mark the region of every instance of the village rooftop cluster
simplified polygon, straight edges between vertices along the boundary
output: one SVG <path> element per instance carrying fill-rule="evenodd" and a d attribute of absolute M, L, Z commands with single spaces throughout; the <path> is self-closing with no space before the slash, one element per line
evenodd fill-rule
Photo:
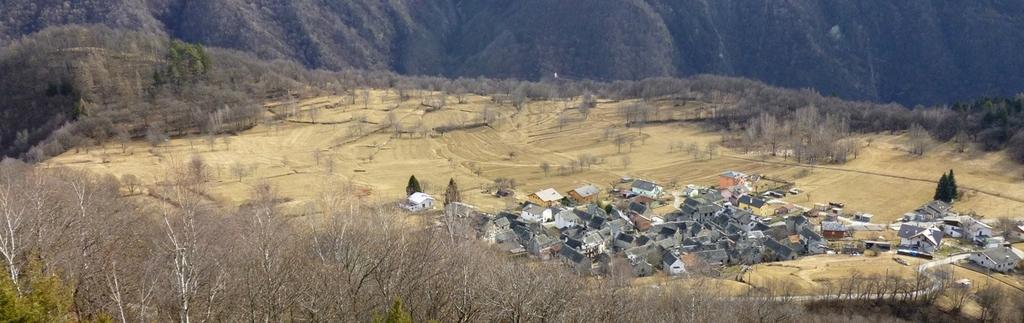
<path fill-rule="evenodd" d="M 672 276 L 713 271 L 729 266 L 793 260 L 803 256 L 823 254 L 852 254 L 895 252 L 902 255 L 931 259 L 940 256 L 956 256 L 981 271 L 1009 272 L 1014 270 L 1024 257 L 1024 253 L 1011 247 L 1009 241 L 1024 241 L 1024 225 L 1018 223 L 998 237 L 991 225 L 973 217 L 953 212 L 949 203 L 937 200 L 928 202 L 891 224 L 875 224 L 871 214 L 859 213 L 845 214 L 843 202 L 822 203 L 807 207 L 784 201 L 784 197 L 803 193 L 790 184 L 757 193 L 752 188 L 762 177 L 727 170 L 718 176 L 718 185 L 709 187 L 687 185 L 680 190 L 669 192 L 653 181 L 623 177 L 619 184 L 604 190 L 593 184 L 584 185 L 563 193 L 551 188 L 529 194 L 519 208 L 487 215 L 471 205 L 454 202 L 445 207 L 446 216 L 469 218 L 474 223 L 478 238 L 495 245 L 511 255 L 558 261 L 583 275 L 601 275 L 609 272 L 615 259 L 625 259 L 633 275 L 640 277 L 652 275 L 659 271 Z M 401 205 L 409 211 L 417 212 L 434 209 L 434 199 L 425 193 L 415 192 Z M 881 232 L 886 230 L 897 231 L 897 240 L 854 239 L 855 232 Z M 949 240 L 956 240 L 949 247 L 956 250 L 947 254 L 940 252 Z"/>

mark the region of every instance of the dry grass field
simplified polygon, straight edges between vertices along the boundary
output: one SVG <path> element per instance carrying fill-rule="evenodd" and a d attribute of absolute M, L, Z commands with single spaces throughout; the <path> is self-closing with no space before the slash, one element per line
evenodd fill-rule
<path fill-rule="evenodd" d="M 847 202 L 848 210 L 874 213 L 879 221 L 889 222 L 928 200 L 934 191 L 934 180 L 946 169 L 955 169 L 960 186 L 967 189 L 966 198 L 955 207 L 990 217 L 1022 216 L 1011 211 L 1024 209 L 1024 181 L 1020 180 L 1021 167 L 1006 161 L 1000 154 L 955 154 L 950 147 L 938 146 L 923 157 L 910 157 L 902 147 L 905 139 L 898 135 L 863 135 L 860 157 L 844 166 L 801 166 L 784 160 L 719 148 L 714 158 L 695 157 L 681 149 L 672 149 L 673 144 L 694 143 L 703 151 L 708 143 L 719 143 L 721 135 L 692 124 L 654 124 L 641 128 L 625 128 L 618 108 L 632 102 L 601 102 L 586 118 L 574 108 L 576 102 L 547 101 L 530 103 L 521 112 L 509 105 L 495 105 L 488 97 L 468 96 L 464 104 L 450 103 L 447 107 L 430 113 L 417 97 L 400 103 L 394 91 L 374 90 L 368 103 L 339 96 L 317 97 L 296 102 L 267 104 L 267 113 L 290 115 L 285 122 L 274 125 L 261 125 L 233 136 L 220 136 L 212 144 L 203 137 L 176 138 L 155 148 L 142 141 L 129 144 L 125 153 L 113 145 L 64 154 L 46 163 L 52 166 L 60 165 L 116 175 L 135 174 L 148 186 L 163 180 L 170 166 L 198 156 L 212 167 L 211 199 L 227 207 L 241 204 L 254 184 L 264 181 L 276 186 L 289 201 L 290 212 L 301 213 L 306 203 L 347 182 L 363 188 L 361 195 L 380 203 L 400 200 L 408 177 L 416 174 L 427 192 L 440 197 L 449 178 L 455 178 L 466 201 L 492 211 L 506 207 L 512 202 L 493 197 L 488 190 L 496 177 L 516 179 L 519 199 L 538 189 L 553 187 L 563 192 L 589 182 L 606 188 L 621 176 L 652 179 L 664 184 L 713 184 L 721 171 L 733 170 L 791 180 L 807 192 L 788 199 L 802 205 L 828 201 Z M 439 134 L 411 130 L 477 123 L 486 114 L 498 121 L 487 125 Z M 661 102 L 660 118 L 669 118 L 696 108 L 698 103 L 675 104 Z M 560 174 L 560 164 L 569 167 L 576 158 L 586 155 L 594 156 L 599 162 L 570 174 Z M 619 145 L 614 138 L 620 133 L 631 142 Z M 391 122 L 401 124 L 402 134 L 396 136 Z M 545 162 L 553 165 L 547 174 L 539 166 Z"/>
<path fill-rule="evenodd" d="M 267 115 L 286 114 L 285 122 L 261 125 L 233 136 L 220 136 L 212 142 L 200 137 L 175 138 L 154 148 L 141 139 L 126 146 L 112 145 L 68 152 L 47 162 L 45 166 L 64 166 L 119 176 L 133 174 L 149 189 L 166 180 L 171 168 L 198 156 L 210 166 L 209 201 L 230 209 L 244 203 L 254 185 L 264 182 L 274 185 L 286 200 L 284 211 L 295 216 L 315 213 L 313 204 L 331 194 L 354 194 L 371 202 L 390 203 L 401 201 L 408 177 L 415 174 L 427 192 L 440 198 L 450 177 L 458 183 L 465 201 L 491 212 L 511 206 L 516 201 L 494 197 L 489 190 L 495 178 L 512 178 L 518 182 L 518 200 L 537 190 L 552 187 L 563 192 L 590 182 L 606 189 L 621 176 L 651 179 L 666 185 L 716 184 L 718 174 L 729 169 L 793 181 L 805 192 L 786 199 L 805 206 L 826 201 L 845 201 L 848 210 L 874 213 L 878 222 L 889 222 L 932 198 L 937 177 L 947 169 L 955 169 L 959 185 L 968 193 L 955 207 L 989 217 L 1024 216 L 1011 211 L 1024 209 L 1024 182 L 1020 181 L 1021 166 L 1007 162 L 1001 154 L 956 154 L 951 147 L 937 146 L 922 157 L 911 157 L 904 149 L 905 138 L 900 135 L 863 135 L 859 157 L 846 165 L 813 166 L 720 148 L 713 157 L 695 157 L 677 145 L 695 143 L 706 153 L 707 144 L 720 142 L 722 134 L 704 130 L 697 124 L 651 124 L 641 129 L 624 127 L 619 108 L 632 102 L 601 102 L 586 118 L 572 106 L 579 102 L 532 102 L 520 111 L 509 105 L 496 105 L 487 97 L 469 96 L 464 104 L 454 104 L 430 113 L 417 97 L 400 103 L 393 91 L 374 90 L 370 102 L 335 96 L 267 104 Z M 821 256 L 787 262 L 757 265 L 744 276 L 749 285 L 728 279 L 715 281 L 727 294 L 744 294 L 751 286 L 764 287 L 771 282 L 784 281 L 793 293 L 815 293 L 825 281 L 838 281 L 856 271 L 866 275 L 912 275 L 914 268 L 898 264 L 889 257 Z M 679 117 L 702 103 L 673 104 L 660 101 L 662 118 Z M 654 277 L 636 281 L 636 285 L 656 288 L 690 284 L 694 282 Z M 585 155 L 596 157 L 597 163 L 570 174 L 560 174 L 560 168 Z M 442 133 L 421 131 L 434 128 L 478 123 L 485 114 L 496 120 L 490 124 Z M 958 267 L 964 276 L 981 281 L 985 277 Z M 618 145 L 613 138 L 620 135 L 632 142 Z M 553 166 L 547 173 L 539 166 L 545 162 Z M 396 136 L 394 123 L 401 124 L 402 134 Z M 424 217 L 410 217 L 410 221 L 425 223 Z M 892 233 L 871 233 L 871 238 Z M 912 265 L 921 261 L 908 258 Z M 356 190 L 340 189 L 352 185 Z"/>
<path fill-rule="evenodd" d="M 893 260 L 894 254 L 890 252 L 874 257 L 839 255 L 820 255 L 805 257 L 792 261 L 759 264 L 754 266 L 747 272 L 743 274 L 743 278 L 750 286 L 764 288 L 785 288 L 796 295 L 811 295 L 822 292 L 828 282 L 836 284 L 856 274 L 867 279 L 874 277 L 896 276 L 905 279 L 913 279 L 917 269 L 925 260 L 911 257 L 897 256 L 907 261 L 908 265 L 903 265 Z M 954 280 L 969 279 L 972 283 L 972 291 L 976 292 L 985 287 L 993 285 L 1001 287 L 1013 294 L 1024 293 L 1024 283 L 1019 276 L 999 274 L 986 275 L 962 266 L 952 266 Z"/>
<path fill-rule="evenodd" d="M 850 277 L 855 273 L 865 277 L 870 277 L 874 276 L 883 277 L 887 275 L 910 279 L 915 275 L 916 267 L 924 261 L 916 258 L 901 257 L 908 261 L 909 266 L 902 265 L 893 260 L 891 254 L 883 254 L 877 257 L 872 257 L 841 255 L 821 255 L 805 257 L 792 261 L 759 264 L 754 266 L 742 278 L 752 286 L 764 288 L 785 289 L 795 295 L 813 295 L 824 290 L 826 282 L 838 283 Z"/>

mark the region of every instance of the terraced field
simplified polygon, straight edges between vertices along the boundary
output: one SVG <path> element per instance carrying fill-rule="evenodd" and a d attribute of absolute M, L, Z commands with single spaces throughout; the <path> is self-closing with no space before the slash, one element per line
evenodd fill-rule
<path fill-rule="evenodd" d="M 800 165 L 778 158 L 771 159 L 722 148 L 708 159 L 706 144 L 720 142 L 721 135 L 692 123 L 653 123 L 641 128 L 626 128 L 619 108 L 635 102 L 602 101 L 585 117 L 574 107 L 578 102 L 547 101 L 532 102 L 522 109 L 493 103 L 489 97 L 469 96 L 462 105 L 450 100 L 442 110 L 422 105 L 437 94 L 425 93 L 402 102 L 394 91 L 373 90 L 367 103 L 360 97 L 331 96 L 267 104 L 267 116 L 278 115 L 285 121 L 261 125 L 233 136 L 220 137 L 211 145 L 202 138 L 176 138 L 155 148 L 140 141 L 130 145 L 125 153 L 113 146 L 68 153 L 48 161 L 47 165 L 61 165 L 117 175 L 134 174 L 151 186 L 162 180 L 170 166 L 198 156 L 211 166 L 210 196 L 213 202 L 229 207 L 241 204 L 254 184 L 265 181 L 277 186 L 288 199 L 289 211 L 297 215 L 309 213 L 308 203 L 348 182 L 361 188 L 360 195 L 374 202 L 395 202 L 403 197 L 406 179 L 415 173 L 430 194 L 441 195 L 450 177 L 456 179 L 467 201 L 492 211 L 506 207 L 512 202 L 491 196 L 488 190 L 496 177 L 516 179 L 520 198 L 538 189 L 553 187 L 564 192 L 587 182 L 606 187 L 621 176 L 643 177 L 665 184 L 713 184 L 721 171 L 736 170 L 795 181 L 807 193 L 791 197 L 791 201 L 805 205 L 828 201 L 845 201 L 849 210 L 873 213 L 880 222 L 889 222 L 931 198 L 938 174 L 955 168 L 960 185 L 968 194 L 955 208 L 989 217 L 1024 216 L 1013 211 L 1024 209 L 1024 183 L 1020 176 L 1024 168 L 1009 162 L 999 153 L 956 154 L 950 147 L 939 146 L 921 158 L 906 155 L 902 135 L 862 135 L 861 154 L 847 165 L 820 166 Z M 693 115 L 706 103 L 655 101 L 661 108 L 656 119 L 679 119 Z M 585 156 L 592 156 L 593 164 L 572 169 L 573 161 Z M 702 152 L 698 158 L 678 146 L 695 143 Z M 552 165 L 546 173 L 540 165 L 546 163 Z"/>

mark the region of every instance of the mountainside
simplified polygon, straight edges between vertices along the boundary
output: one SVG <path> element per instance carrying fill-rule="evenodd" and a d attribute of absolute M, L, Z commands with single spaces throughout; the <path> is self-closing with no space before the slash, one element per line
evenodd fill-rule
<path fill-rule="evenodd" d="M 446 0 L 344 1 L 285 0 L 219 0 L 197 1 L 173 0 L 0 0 L 0 43 L 50 26 L 74 23 L 90 23 L 162 33 L 188 41 L 251 52 L 263 58 L 290 58 L 310 67 L 334 69 L 349 68 L 386 69 L 408 74 L 540 78 L 558 73 L 566 78 L 633 79 L 654 76 L 681 76 L 705 73 L 750 77 L 785 87 L 812 87 L 825 94 L 907 104 L 938 104 L 984 96 L 1011 95 L 1024 90 L 1024 39 L 1024 2 L 999 0 L 961 2 L 938 0 L 888 1 L 780 0 L 762 1 L 720 0 L 635 0 L 613 1 L 572 0 L 474 1 Z"/>

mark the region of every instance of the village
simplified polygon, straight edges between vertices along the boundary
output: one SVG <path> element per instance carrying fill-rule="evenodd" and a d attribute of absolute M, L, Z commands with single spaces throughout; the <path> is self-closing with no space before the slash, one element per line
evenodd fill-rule
<path fill-rule="evenodd" d="M 593 184 L 584 185 L 563 193 L 551 188 L 529 194 L 516 209 L 487 214 L 468 204 L 453 201 L 444 207 L 444 216 L 470 219 L 478 238 L 513 256 L 560 262 L 582 275 L 604 275 L 613 270 L 614 259 L 624 259 L 633 277 L 644 277 L 662 273 L 669 276 L 712 273 L 730 267 L 792 260 L 813 255 L 891 255 L 896 262 L 906 265 L 906 261 L 896 255 L 957 263 L 981 273 L 1013 273 L 1024 258 L 1024 253 L 1010 244 L 1024 240 L 1024 224 L 1017 222 L 1000 231 L 978 218 L 953 212 L 950 204 L 940 200 L 928 201 L 893 223 L 872 223 L 873 215 L 865 213 L 847 213 L 842 202 L 819 203 L 807 207 L 784 201 L 783 197 L 799 195 L 803 192 L 791 184 L 778 185 L 762 176 L 726 171 L 718 175 L 718 185 L 707 187 L 688 185 L 676 191 L 669 191 L 652 181 L 622 177 L 615 186 L 604 190 Z M 434 209 L 434 198 L 422 192 L 414 192 L 400 205 L 411 212 L 421 212 Z M 502 190 L 495 193 L 504 196 L 514 193 Z"/>

